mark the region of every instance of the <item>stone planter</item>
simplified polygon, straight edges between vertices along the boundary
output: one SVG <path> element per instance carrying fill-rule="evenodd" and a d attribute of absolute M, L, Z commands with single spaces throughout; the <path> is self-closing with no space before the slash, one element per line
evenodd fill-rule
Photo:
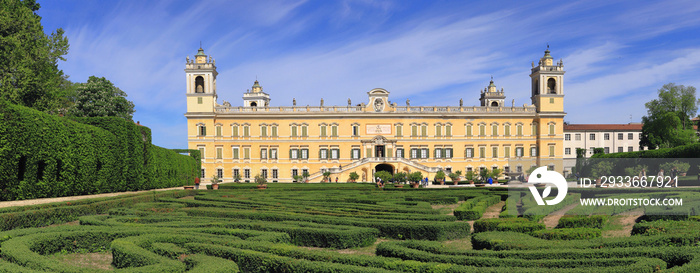
<path fill-rule="evenodd" d="M 259 184 L 261 185 L 257 185 L 257 189 L 267 189 L 267 185 L 265 184 Z"/>
<path fill-rule="evenodd" d="M 420 186 L 420 184 L 418 183 L 412 183 L 411 186 L 411 188 L 419 188 Z"/>
<path fill-rule="evenodd" d="M 187 190 L 192 190 L 196 187 L 194 186 L 184 186 L 184 189 Z"/>

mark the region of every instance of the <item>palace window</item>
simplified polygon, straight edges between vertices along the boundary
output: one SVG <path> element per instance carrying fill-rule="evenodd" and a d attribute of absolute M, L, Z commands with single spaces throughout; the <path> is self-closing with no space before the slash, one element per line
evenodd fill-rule
<path fill-rule="evenodd" d="M 516 125 L 517 136 L 523 136 L 523 125 L 521 124 L 517 124 L 519 125 Z"/>
<path fill-rule="evenodd" d="M 609 147 L 604 147 L 604 153 L 607 154 L 609 153 Z"/>
<path fill-rule="evenodd" d="M 246 179 L 250 179 L 251 175 L 250 174 L 250 169 L 244 169 L 244 178 Z"/>
<path fill-rule="evenodd" d="M 247 147 L 243 149 L 244 151 L 244 159 L 250 159 L 250 149 L 251 148 Z"/>
<path fill-rule="evenodd" d="M 219 179 L 223 178 L 223 169 L 217 169 L 217 176 Z"/>
<path fill-rule="evenodd" d="M 445 158 L 452 158 L 453 153 L 453 149 L 451 148 L 445 148 L 444 151 Z"/>
<path fill-rule="evenodd" d="M 537 147 L 531 147 L 531 152 L 530 156 L 532 157 L 536 157 L 537 155 Z"/>
<path fill-rule="evenodd" d="M 565 155 L 570 155 L 571 153 L 571 148 L 565 148 Z"/>
<path fill-rule="evenodd" d="M 277 152 L 278 152 L 277 148 L 273 148 L 271 149 L 270 150 L 270 159 L 275 159 L 279 158 L 277 156 Z"/>
<path fill-rule="evenodd" d="M 301 158 L 304 159 L 308 159 L 308 154 L 309 150 L 307 149 L 301 149 Z"/>
<path fill-rule="evenodd" d="M 206 176 L 206 172 L 205 168 L 202 168 L 201 171 L 201 178 L 205 178 Z"/>
<path fill-rule="evenodd" d="M 422 125 L 421 128 L 421 133 L 423 137 L 427 137 L 427 125 Z"/>
<path fill-rule="evenodd" d="M 435 130 L 435 135 L 436 137 L 440 137 L 442 134 L 442 126 L 440 125 L 436 125 Z"/>
<path fill-rule="evenodd" d="M 549 124 L 549 135 L 555 135 L 555 124 Z"/>
<path fill-rule="evenodd" d="M 355 136 L 359 136 L 360 134 L 359 129 L 359 125 L 353 125 L 352 128 L 352 135 Z"/>
<path fill-rule="evenodd" d="M 278 129 L 277 125 L 273 125 L 272 127 L 271 125 L 271 136 L 274 137 L 278 137 Z"/>
<path fill-rule="evenodd" d="M 492 136 L 498 136 L 498 126 L 497 124 L 493 124 L 492 127 Z"/>
<path fill-rule="evenodd" d="M 396 157 L 403 158 L 404 156 L 404 149 L 402 148 L 397 148 L 396 153 Z"/>
<path fill-rule="evenodd" d="M 427 148 L 422 148 L 421 151 L 421 158 L 423 159 L 427 159 L 429 156 L 429 149 Z"/>
<path fill-rule="evenodd" d="M 198 150 L 199 148 L 201 158 L 204 159 L 205 157 L 205 147 L 203 146 L 198 146 Z"/>
<path fill-rule="evenodd" d="M 565 134 L 565 139 L 566 141 L 570 141 L 571 139 L 571 135 L 569 134 Z"/>
<path fill-rule="evenodd" d="M 323 148 L 325 149 L 320 149 L 319 152 L 319 158 L 322 159 L 327 159 L 328 157 L 328 149 Z"/>
<path fill-rule="evenodd" d="M 632 152 L 633 150 L 633 146 L 628 146 L 628 152 Z"/>
<path fill-rule="evenodd" d="M 466 148 L 465 151 L 465 157 L 468 158 L 473 158 L 474 156 L 474 149 L 472 148 Z"/>
<path fill-rule="evenodd" d="M 308 127 L 306 125 L 302 125 L 301 128 L 301 136 L 304 137 L 308 137 Z"/>
<path fill-rule="evenodd" d="M 486 156 L 485 147 L 479 147 L 480 154 L 480 158 L 485 158 Z"/>
<path fill-rule="evenodd" d="M 218 159 L 222 159 L 223 157 L 223 148 L 221 147 L 217 147 L 216 150 L 216 158 Z"/>
<path fill-rule="evenodd" d="M 440 158 L 444 157 L 442 155 L 442 149 L 440 148 L 435 148 L 434 155 L 435 158 Z"/>
<path fill-rule="evenodd" d="M 198 128 L 198 136 L 206 136 L 206 126 L 204 125 L 199 125 Z"/>
<path fill-rule="evenodd" d="M 321 137 L 325 137 L 327 136 L 326 129 L 327 129 L 326 125 L 321 125 L 320 128 L 320 135 Z"/>
<path fill-rule="evenodd" d="M 524 148 L 522 147 L 516 147 L 515 152 L 516 150 L 516 157 L 522 157 L 524 153 Z"/>
<path fill-rule="evenodd" d="M 412 148 L 411 151 L 411 158 L 414 159 L 418 158 L 418 149 L 414 148 Z"/>
<path fill-rule="evenodd" d="M 510 128 L 511 128 L 509 124 L 505 124 L 507 125 L 504 125 L 504 136 L 510 136 Z"/>
<path fill-rule="evenodd" d="M 549 155 L 550 157 L 554 157 L 555 155 L 555 146 L 553 145 L 549 145 Z"/>
<path fill-rule="evenodd" d="M 351 150 L 352 155 L 352 159 L 359 159 L 360 157 L 360 149 L 359 149 L 356 148 Z"/>
<path fill-rule="evenodd" d="M 274 179 L 278 179 L 278 169 L 273 169 L 272 172 L 272 178 Z"/>
<path fill-rule="evenodd" d="M 234 168 L 232 172 L 233 176 L 231 177 L 235 178 L 240 176 L 240 170 L 236 168 L 235 169 Z"/>
<path fill-rule="evenodd" d="M 262 125 L 260 128 L 260 133 L 261 137 L 267 137 L 267 127 L 266 125 Z"/>
<path fill-rule="evenodd" d="M 263 159 L 267 159 L 268 152 L 267 148 L 262 148 L 260 151 L 260 158 Z"/>
<path fill-rule="evenodd" d="M 581 139 L 581 134 L 575 134 L 575 139 L 576 141 L 580 141 Z"/>
<path fill-rule="evenodd" d="M 620 146 L 619 148 L 618 146 L 618 152 L 617 150 L 618 154 L 620 152 L 624 152 L 624 147 Z"/>
<path fill-rule="evenodd" d="M 512 147 L 507 146 L 505 147 L 504 148 L 504 157 L 506 158 L 510 158 L 510 148 Z"/>
<path fill-rule="evenodd" d="M 333 149 L 331 149 L 331 159 L 339 159 L 339 149 L 335 148 Z"/>
<path fill-rule="evenodd" d="M 298 159 L 299 157 L 299 153 L 298 149 L 291 149 L 290 152 L 290 159 Z"/>
<path fill-rule="evenodd" d="M 218 125 L 216 127 L 215 125 L 216 135 L 216 136 L 221 137 L 222 135 L 222 126 Z"/>
<path fill-rule="evenodd" d="M 417 134 L 418 130 L 418 126 L 416 125 L 411 125 L 411 136 L 413 137 L 417 137 L 418 133 Z"/>
<path fill-rule="evenodd" d="M 268 170 L 266 169 L 261 169 L 261 174 L 264 179 L 267 179 L 268 177 Z"/>
<path fill-rule="evenodd" d="M 492 147 L 492 157 L 494 158 L 498 158 L 498 147 Z"/>
<path fill-rule="evenodd" d="M 483 124 L 479 125 L 479 136 L 483 136 L 481 137 L 485 136 L 485 126 L 486 125 Z"/>
<path fill-rule="evenodd" d="M 402 125 L 396 125 L 395 128 L 395 132 L 396 130 L 395 135 L 397 137 L 401 137 L 402 135 Z"/>
<path fill-rule="evenodd" d="M 623 140 L 623 135 L 624 137 L 623 133 L 618 133 L 617 139 L 619 140 Z"/>
<path fill-rule="evenodd" d="M 445 136 L 447 137 L 451 137 L 452 135 L 452 125 L 448 124 L 445 127 Z"/>
<path fill-rule="evenodd" d="M 531 135 L 537 135 L 537 124 L 532 124 L 531 127 Z"/>
<path fill-rule="evenodd" d="M 604 140 L 610 140 L 610 134 L 609 133 L 605 133 L 604 136 Z"/>
<path fill-rule="evenodd" d="M 471 137 L 472 135 L 472 126 L 473 125 L 469 124 L 467 125 L 466 126 L 466 133 L 464 134 L 468 137 Z"/>
<path fill-rule="evenodd" d="M 290 129 L 291 129 L 291 137 L 296 137 L 298 136 L 297 129 L 298 131 L 297 126 L 293 125 L 292 125 Z"/>
<path fill-rule="evenodd" d="M 338 137 L 338 125 L 332 125 L 331 128 L 331 136 L 334 137 Z"/>
<path fill-rule="evenodd" d="M 250 135 L 250 127 L 248 125 L 244 125 L 243 128 L 243 136 L 245 137 L 249 137 Z"/>
<path fill-rule="evenodd" d="M 292 178 L 293 178 L 299 175 L 298 170 L 299 169 L 292 169 Z"/>
<path fill-rule="evenodd" d="M 628 140 L 633 140 L 633 133 L 628 133 Z"/>
<path fill-rule="evenodd" d="M 239 126 L 237 125 L 232 125 L 232 136 L 234 137 L 238 137 L 239 135 Z"/>

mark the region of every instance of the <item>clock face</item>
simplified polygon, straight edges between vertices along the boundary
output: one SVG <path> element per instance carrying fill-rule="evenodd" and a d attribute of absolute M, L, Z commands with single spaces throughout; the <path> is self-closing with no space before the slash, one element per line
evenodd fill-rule
<path fill-rule="evenodd" d="M 377 112 L 379 112 L 383 110 L 384 108 L 384 103 L 382 99 L 378 98 L 376 98 L 374 102 L 374 110 Z"/>

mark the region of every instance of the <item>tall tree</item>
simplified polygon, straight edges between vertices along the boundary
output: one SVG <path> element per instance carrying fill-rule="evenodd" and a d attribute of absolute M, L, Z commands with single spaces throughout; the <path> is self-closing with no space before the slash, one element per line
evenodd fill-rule
<path fill-rule="evenodd" d="M 0 98 L 5 99 L 13 103 L 26 106 L 45 111 L 53 111 L 59 108 L 65 95 L 62 88 L 67 78 L 58 67 L 57 60 L 66 60 L 62 57 L 67 53 L 69 45 L 62 29 L 58 29 L 50 35 L 46 35 L 41 24 L 41 18 L 36 13 L 40 6 L 33 0 L 0 0 L 0 57 Z"/>
<path fill-rule="evenodd" d="M 658 94 L 659 98 L 645 103 L 649 115 L 642 118 L 643 123 L 642 136 L 640 140 L 640 146 L 647 146 L 649 149 L 673 147 L 697 142 L 697 138 L 690 118 L 697 115 L 699 101 L 696 97 L 696 91 L 695 87 L 691 86 L 676 85 L 672 83 L 668 83 L 658 90 Z"/>
<path fill-rule="evenodd" d="M 113 116 L 131 120 L 134 112 L 134 104 L 126 99 L 127 94 L 123 91 L 115 86 L 110 81 L 103 77 L 90 76 L 87 83 L 78 83 L 73 96 L 73 104 L 69 110 L 70 116 L 87 117 L 92 117 Z"/>

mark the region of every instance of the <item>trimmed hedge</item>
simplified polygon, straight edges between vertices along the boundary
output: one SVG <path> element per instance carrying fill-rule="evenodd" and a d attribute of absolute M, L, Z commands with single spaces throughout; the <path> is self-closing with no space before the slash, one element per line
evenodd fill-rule
<path fill-rule="evenodd" d="M 535 237 L 548 240 L 577 240 L 598 238 L 602 236 L 601 230 L 596 228 L 559 228 L 561 229 L 545 230 L 538 230 L 531 233 Z"/>
<path fill-rule="evenodd" d="M 486 209 L 490 206 L 496 204 L 501 201 L 501 197 L 494 195 L 487 195 L 474 198 L 467 200 L 454 210 L 454 215 L 457 219 L 462 220 L 476 220 L 482 217 Z"/>
<path fill-rule="evenodd" d="M 0 179 L 0 200 L 15 200 L 78 195 L 172 187 L 191 184 L 194 178 L 199 175 L 198 163 L 193 157 L 181 155 L 170 150 L 155 146 L 150 143 L 150 129 L 120 118 L 110 117 L 68 119 L 43 113 L 29 108 L 15 105 L 0 100 L 0 127 L 3 131 L 0 141 Z"/>
<path fill-rule="evenodd" d="M 565 216 L 561 217 L 558 223 L 557 228 L 590 228 L 601 229 L 609 219 L 609 215 L 594 215 L 590 216 L 580 215 L 575 216 Z"/>
<path fill-rule="evenodd" d="M 492 218 L 490 219 L 482 219 L 475 221 L 473 225 L 474 233 L 484 232 L 489 231 L 496 231 L 504 229 L 504 228 L 499 229 L 498 226 L 503 224 L 510 223 L 531 223 L 530 221 L 524 218 Z M 532 223 L 535 224 L 537 223 Z"/>

